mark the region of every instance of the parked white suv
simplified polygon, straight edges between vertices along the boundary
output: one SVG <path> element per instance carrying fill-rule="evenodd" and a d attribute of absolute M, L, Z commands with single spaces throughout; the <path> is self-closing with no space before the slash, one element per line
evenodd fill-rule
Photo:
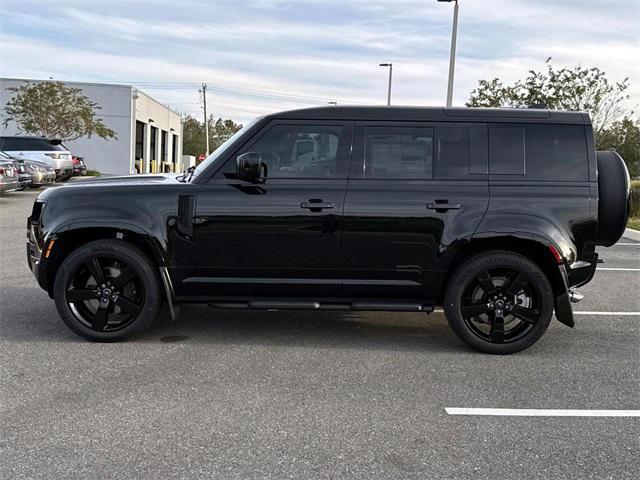
<path fill-rule="evenodd" d="M 66 180 L 73 175 L 73 169 L 72 154 L 62 145 L 60 140 L 51 140 L 39 137 L 17 136 L 5 136 L 0 138 L 0 151 L 4 151 L 12 157 L 26 160 L 30 160 L 47 163 L 52 166 L 56 173 L 56 179 L 61 180 Z"/>

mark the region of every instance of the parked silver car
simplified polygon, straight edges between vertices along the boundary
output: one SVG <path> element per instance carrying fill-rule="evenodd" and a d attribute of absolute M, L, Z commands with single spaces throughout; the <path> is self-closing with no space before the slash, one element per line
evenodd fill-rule
<path fill-rule="evenodd" d="M 17 190 L 19 186 L 18 177 L 16 170 L 12 161 L 0 159 L 0 194 L 4 194 L 6 192 Z"/>
<path fill-rule="evenodd" d="M 48 164 L 40 162 L 26 160 L 25 164 L 28 173 L 31 174 L 31 183 L 29 186 L 32 188 L 36 188 L 54 183 L 56 179 L 56 174 L 54 169 Z"/>
<path fill-rule="evenodd" d="M 63 181 L 69 179 L 73 174 L 73 165 L 71 153 L 62 145 L 60 140 L 51 140 L 39 137 L 17 136 L 5 136 L 0 138 L 0 149 L 11 156 L 19 159 L 30 160 L 47 163 L 55 170 L 57 180 Z"/>

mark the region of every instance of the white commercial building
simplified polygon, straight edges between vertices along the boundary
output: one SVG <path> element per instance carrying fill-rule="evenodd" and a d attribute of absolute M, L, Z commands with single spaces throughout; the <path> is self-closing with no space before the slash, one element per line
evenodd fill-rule
<path fill-rule="evenodd" d="M 62 82 L 68 86 L 81 89 L 84 95 L 101 107 L 96 116 L 116 133 L 116 138 L 107 140 L 95 136 L 64 142 L 74 156 L 83 157 L 88 169 L 96 170 L 105 174 L 117 174 L 169 172 L 182 170 L 182 125 L 180 115 L 146 94 L 130 85 L 124 85 L 72 82 Z M 8 88 L 42 81 L 38 80 L 0 78 L 0 136 L 24 135 L 15 123 L 11 122 L 5 127 L 6 112 L 5 107 L 13 94 Z"/>

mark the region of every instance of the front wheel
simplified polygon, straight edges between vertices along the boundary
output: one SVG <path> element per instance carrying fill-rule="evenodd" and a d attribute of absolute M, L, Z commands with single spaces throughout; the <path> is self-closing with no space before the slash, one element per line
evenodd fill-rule
<path fill-rule="evenodd" d="M 492 251 L 472 257 L 457 268 L 449 281 L 444 303 L 445 314 L 449 323 L 460 338 L 475 349 L 491 354 L 510 354 L 526 349 L 538 341 L 548 328 L 553 312 L 553 293 L 549 282 L 543 271 L 531 260 L 521 255 L 504 251 Z"/>
<path fill-rule="evenodd" d="M 141 333 L 149 327 L 159 312 L 162 303 L 161 286 L 157 270 L 151 261 L 144 253 L 134 246 L 118 240 L 96 240 L 80 247 L 69 255 L 63 262 L 56 275 L 54 286 L 54 297 L 57 309 L 64 322 L 77 334 L 92 341 L 107 342 L 121 340 Z"/>

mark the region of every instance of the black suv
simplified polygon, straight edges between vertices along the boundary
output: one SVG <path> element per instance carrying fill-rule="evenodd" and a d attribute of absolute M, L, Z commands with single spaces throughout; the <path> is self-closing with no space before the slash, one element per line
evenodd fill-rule
<path fill-rule="evenodd" d="M 591 281 L 597 265 L 596 245 L 610 246 L 622 236 L 628 215 L 630 196 L 628 172 L 616 152 L 596 152 L 590 119 L 585 113 L 526 109 L 476 109 L 397 107 L 323 107 L 279 113 L 260 118 L 245 126 L 196 168 L 181 175 L 153 175 L 112 178 L 46 190 L 37 197 L 28 224 L 28 262 L 40 285 L 54 298 L 61 317 L 74 332 L 94 341 L 115 341 L 142 332 L 151 324 L 166 299 L 173 317 L 180 302 L 197 302 L 220 308 L 407 311 L 428 313 L 441 304 L 454 331 L 473 348 L 492 353 L 513 353 L 534 344 L 548 328 L 553 312 L 561 323 L 574 326 L 571 302 L 582 298 L 573 288 Z"/>

